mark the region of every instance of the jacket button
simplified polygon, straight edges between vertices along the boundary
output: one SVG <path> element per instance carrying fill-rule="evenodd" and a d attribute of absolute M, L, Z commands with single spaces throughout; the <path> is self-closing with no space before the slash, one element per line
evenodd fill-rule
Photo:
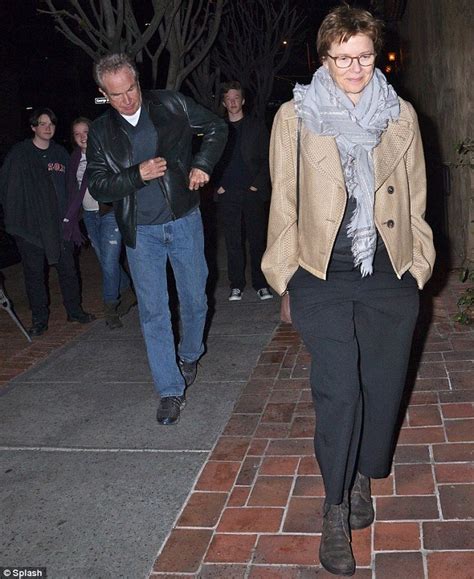
<path fill-rule="evenodd" d="M 393 220 L 388 220 L 387 223 L 387 227 L 391 229 L 392 228 L 393 228 L 395 224 Z"/>
<path fill-rule="evenodd" d="M 394 187 L 392 186 L 388 186 L 387 191 L 390 194 L 394 193 Z"/>

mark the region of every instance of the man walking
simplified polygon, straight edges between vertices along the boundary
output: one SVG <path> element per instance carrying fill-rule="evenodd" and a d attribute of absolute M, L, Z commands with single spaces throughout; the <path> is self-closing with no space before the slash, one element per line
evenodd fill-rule
<path fill-rule="evenodd" d="M 99 202 L 113 202 L 116 217 L 126 248 L 128 261 L 138 300 L 140 319 L 155 387 L 161 398 L 156 419 L 163 425 L 175 424 L 185 403 L 184 391 L 195 379 L 198 361 L 204 352 L 203 333 L 207 309 L 205 289 L 208 270 L 204 255 L 203 229 L 199 206 L 199 188 L 208 182 L 210 175 L 224 148 L 227 134 L 225 122 L 180 93 L 169 91 L 151 91 L 142 95 L 135 65 L 126 54 L 112 54 L 101 58 L 94 66 L 94 76 L 99 89 L 109 100 L 111 108 L 93 123 L 89 135 L 87 151 L 89 187 L 91 193 Z M 180 306 L 181 333 L 177 359 L 169 309 L 166 268 L 168 260 L 173 270 Z M 192 137 L 197 134 L 202 135 L 200 150 L 192 155 Z"/>
<path fill-rule="evenodd" d="M 14 236 L 22 261 L 26 290 L 32 315 L 32 326 L 29 332 L 31 336 L 41 336 L 48 328 L 49 309 L 45 272 L 45 261 L 57 268 L 60 287 L 69 322 L 88 323 L 96 318 L 82 310 L 78 275 L 75 265 L 72 242 L 62 239 L 62 221 L 66 211 L 67 199 L 65 174 L 69 156 L 64 148 L 53 142 L 57 121 L 56 115 L 50 108 L 36 109 L 30 117 L 30 126 L 35 136 L 14 146 L 7 156 L 0 172 L 0 200 L 4 210 L 6 231 Z"/>
<path fill-rule="evenodd" d="M 243 107 L 245 103 L 244 92 L 239 82 L 233 81 L 223 85 L 222 96 L 222 103 L 227 112 L 229 129 L 229 139 L 222 159 L 219 165 L 216 181 L 220 219 L 224 228 L 230 289 L 229 301 L 241 301 L 245 284 L 245 245 L 242 234 L 242 225 L 244 225 L 246 237 L 249 243 L 252 285 L 261 301 L 273 298 L 261 269 L 261 261 L 266 245 L 266 233 L 267 217 L 265 209 L 265 202 L 270 196 L 268 152 L 269 146 L 269 132 L 264 124 L 244 114 Z"/>

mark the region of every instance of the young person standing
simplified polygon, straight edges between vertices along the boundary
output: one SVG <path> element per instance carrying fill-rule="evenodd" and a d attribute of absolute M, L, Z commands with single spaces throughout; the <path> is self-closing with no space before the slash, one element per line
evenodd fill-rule
<path fill-rule="evenodd" d="M 63 147 L 53 141 L 58 118 L 50 108 L 42 108 L 34 111 L 30 117 L 30 125 L 34 136 L 15 145 L 8 155 L 0 172 L 0 199 L 5 215 L 5 229 L 15 238 L 22 260 L 26 290 L 32 315 L 32 326 L 29 331 L 31 336 L 40 336 L 48 329 L 49 303 L 45 270 L 45 263 L 56 266 L 64 305 L 69 322 L 88 323 L 96 318 L 82 310 L 79 281 L 74 259 L 73 243 L 63 238 L 62 225 L 67 206 L 66 172 L 69 156 Z"/>
<path fill-rule="evenodd" d="M 245 273 L 246 251 L 242 228 L 249 243 L 252 285 L 261 301 L 274 298 L 261 269 L 261 261 L 266 245 L 267 214 L 265 208 L 265 203 L 270 197 L 270 189 L 268 159 L 269 135 L 264 123 L 244 114 L 243 107 L 245 103 L 244 90 L 239 82 L 233 81 L 224 85 L 222 91 L 222 103 L 227 112 L 229 133 L 227 145 L 217 171 L 216 181 L 220 219 L 224 229 L 227 257 L 227 264 L 230 289 L 229 301 L 240 301 L 246 284 Z"/>

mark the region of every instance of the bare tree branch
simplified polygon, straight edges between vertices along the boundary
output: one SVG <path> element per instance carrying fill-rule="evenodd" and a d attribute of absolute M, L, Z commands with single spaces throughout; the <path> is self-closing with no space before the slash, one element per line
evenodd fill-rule
<path fill-rule="evenodd" d="M 221 76 L 219 67 L 213 67 L 211 60 L 211 54 L 210 51 L 202 61 L 185 80 L 186 85 L 189 89 L 195 99 L 203 105 L 217 113 L 220 107 L 220 80 Z"/>
<path fill-rule="evenodd" d="M 163 61 L 162 57 L 165 50 L 169 53 L 166 88 L 179 89 L 184 81 L 205 58 L 216 39 L 224 6 L 227 0 L 148 0 L 153 10 L 153 15 L 148 22 L 139 21 L 141 12 L 136 10 L 135 0 L 41 0 L 47 9 L 38 10 L 52 17 L 55 21 L 57 30 L 72 43 L 79 47 L 93 59 L 106 52 L 127 51 L 132 57 L 150 59 L 153 85 L 157 83 L 159 64 Z"/>
<path fill-rule="evenodd" d="M 169 27 L 169 36 L 166 48 L 170 57 L 167 82 L 167 88 L 179 90 L 183 82 L 205 57 L 215 41 L 220 25 L 223 10 L 226 0 L 215 0 L 212 4 L 203 0 L 190 0 L 182 4 L 171 21 L 165 16 L 164 20 L 165 26 Z"/>
<path fill-rule="evenodd" d="M 291 8 L 288 0 L 248 0 L 244 3 L 240 2 L 230 3 L 222 19 L 221 33 L 212 53 L 213 60 L 228 80 L 239 79 L 254 99 L 253 113 L 257 116 L 264 116 L 266 104 L 271 94 L 275 74 L 288 62 L 292 46 L 297 39 L 297 33 L 302 21 L 295 8 Z"/>
<path fill-rule="evenodd" d="M 93 35 L 87 27 L 82 24 L 80 16 L 69 12 L 65 9 L 57 10 L 53 4 L 52 0 L 46 0 L 46 3 L 50 9 L 49 11 L 45 10 L 38 10 L 38 12 L 51 15 L 54 19 L 56 24 L 55 28 L 69 40 L 69 41 L 78 46 L 88 54 L 92 59 L 101 47 L 101 43 Z M 88 37 L 90 42 L 94 46 L 91 46 L 80 38 L 79 36 L 72 31 L 71 27 L 67 24 L 66 20 L 70 20 L 82 29 Z"/>
<path fill-rule="evenodd" d="M 59 0 L 42 0 L 48 9 L 41 9 L 37 11 L 49 15 L 56 21 L 56 29 L 64 35 L 69 41 L 78 46 L 92 58 L 96 58 L 97 54 L 124 50 L 134 57 L 148 45 L 155 38 L 159 25 L 169 7 L 175 0 L 151 0 L 154 14 L 147 25 L 140 26 L 137 20 L 132 0 L 90 0 L 86 6 L 84 0 L 68 0 L 69 8 L 58 8 Z M 176 0 L 180 3 L 184 0 Z"/>
<path fill-rule="evenodd" d="M 129 13 L 133 17 L 134 27 L 137 32 L 135 36 L 136 40 L 134 44 L 130 47 L 131 54 L 135 54 L 146 47 L 153 38 L 157 35 L 158 29 L 164 17 L 165 13 L 169 10 L 170 6 L 173 2 L 173 0 L 152 0 L 154 12 L 153 16 L 143 32 L 141 32 L 136 21 L 132 6 L 130 0 L 126 0 L 129 7 Z M 128 25 L 127 23 L 132 21 L 127 19 L 125 23 Z"/>

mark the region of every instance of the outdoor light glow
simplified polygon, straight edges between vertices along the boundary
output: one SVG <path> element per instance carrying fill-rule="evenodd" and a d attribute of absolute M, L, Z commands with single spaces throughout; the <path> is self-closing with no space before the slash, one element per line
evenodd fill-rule
<path fill-rule="evenodd" d="M 385 66 L 385 73 L 389 74 L 390 73 L 392 72 L 392 67 L 390 65 L 386 65 L 388 66 Z"/>
<path fill-rule="evenodd" d="M 284 40 L 283 43 L 285 45 L 289 44 L 288 43 L 288 41 Z"/>
<path fill-rule="evenodd" d="M 388 60 L 391 62 L 395 62 L 397 58 L 396 52 L 388 52 Z"/>

